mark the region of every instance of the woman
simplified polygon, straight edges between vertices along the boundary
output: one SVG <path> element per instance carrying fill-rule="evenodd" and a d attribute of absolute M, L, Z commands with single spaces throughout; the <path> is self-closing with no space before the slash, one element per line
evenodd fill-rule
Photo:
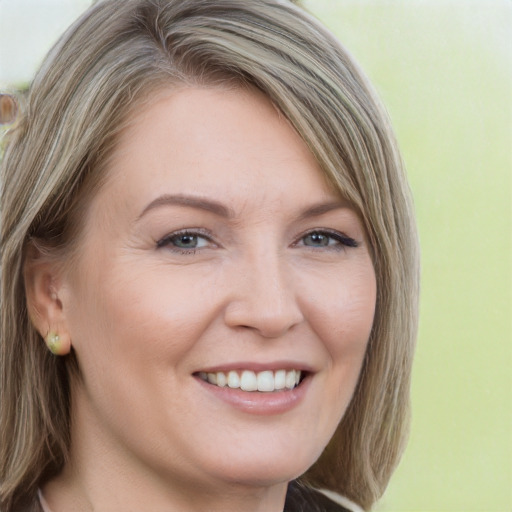
<path fill-rule="evenodd" d="M 73 25 L 51 51 L 31 86 L 26 111 L 9 137 L 2 169 L 1 219 L 2 277 L 2 381 L 0 502 L 3 510 L 210 510 L 279 511 L 369 509 L 383 491 L 403 449 L 407 427 L 409 382 L 417 308 L 417 244 L 408 189 L 389 123 L 360 71 L 336 40 L 309 15 L 291 3 L 278 0 L 107 0 L 98 2 Z"/>

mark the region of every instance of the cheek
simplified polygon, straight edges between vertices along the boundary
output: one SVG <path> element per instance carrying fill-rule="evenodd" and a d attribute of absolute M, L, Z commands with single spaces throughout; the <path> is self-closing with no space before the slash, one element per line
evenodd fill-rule
<path fill-rule="evenodd" d="M 376 298 L 376 284 L 373 266 L 369 263 L 362 265 L 355 265 L 343 272 L 332 272 L 330 278 L 321 279 L 321 275 L 317 275 L 315 287 L 309 286 L 308 303 L 304 305 L 309 313 L 309 324 L 321 344 L 325 356 L 323 369 L 318 373 L 316 385 L 318 408 L 314 410 L 312 420 L 318 429 L 317 438 L 327 440 L 331 438 L 345 413 L 354 393 L 359 377 L 373 323 Z"/>
<path fill-rule="evenodd" d="M 103 428 L 123 433 L 123 437 L 135 443 L 133 433 L 123 425 L 136 425 L 137 431 L 156 432 L 164 404 L 171 408 L 180 406 L 180 394 L 168 393 L 169 389 L 179 389 L 190 372 L 188 354 L 194 349 L 211 319 L 212 306 L 208 307 L 208 297 L 188 285 L 191 281 L 184 275 L 171 277 L 169 272 L 157 272 L 153 269 L 134 269 L 124 262 L 112 271 L 105 268 L 74 293 L 72 321 L 74 344 L 84 384 L 78 392 L 92 410 L 91 417 L 98 418 Z"/>
<path fill-rule="evenodd" d="M 134 367 L 142 365 L 145 360 L 156 359 L 178 362 L 194 344 L 215 314 L 212 300 L 204 290 L 205 278 L 191 280 L 187 272 L 171 272 L 167 269 L 142 268 L 128 261 L 111 271 L 104 269 L 75 295 L 73 302 L 79 305 L 74 316 L 78 336 L 75 340 L 76 349 L 85 356 L 96 351 L 100 354 L 108 353 L 118 361 Z M 206 290 L 213 288 L 206 285 Z"/>
<path fill-rule="evenodd" d="M 317 298 L 313 303 L 312 314 L 312 325 L 331 357 L 333 364 L 346 364 L 352 362 L 358 365 L 362 362 L 373 323 L 376 300 L 376 281 L 372 264 L 368 262 L 363 265 L 359 265 L 324 282 L 323 292 L 316 294 Z"/>

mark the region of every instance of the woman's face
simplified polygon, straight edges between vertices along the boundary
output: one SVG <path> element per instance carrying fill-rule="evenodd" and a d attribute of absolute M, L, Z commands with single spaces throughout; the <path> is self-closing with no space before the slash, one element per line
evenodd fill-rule
<path fill-rule="evenodd" d="M 351 398 L 357 382 L 373 320 L 376 295 L 375 277 L 363 227 L 356 213 L 328 185 L 306 145 L 265 97 L 256 92 L 190 88 L 168 92 L 136 115 L 122 136 L 108 170 L 108 180 L 90 204 L 81 238 L 79 262 L 66 276 L 59 294 L 83 378 L 74 388 L 72 453 L 83 463 L 90 459 L 122 468 L 123 475 L 139 475 L 138 485 L 152 477 L 194 492 L 223 484 L 265 486 L 294 479 L 314 463 L 333 434 Z"/>

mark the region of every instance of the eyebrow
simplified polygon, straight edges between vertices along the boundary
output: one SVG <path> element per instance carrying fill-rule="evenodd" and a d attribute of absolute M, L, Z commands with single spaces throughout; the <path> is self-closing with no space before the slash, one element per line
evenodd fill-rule
<path fill-rule="evenodd" d="M 345 209 L 350 208 L 350 204 L 345 201 L 341 200 L 340 201 L 336 201 L 314 205 L 305 210 L 299 217 L 299 220 L 304 220 L 308 218 L 320 216 L 334 210 L 341 209 Z"/>
<path fill-rule="evenodd" d="M 234 212 L 229 208 L 218 202 L 204 198 L 187 195 L 173 195 L 165 194 L 158 197 L 147 205 L 139 216 L 140 220 L 145 214 L 154 209 L 163 206 L 171 206 L 176 205 L 194 208 L 211 212 L 221 217 L 228 218 L 234 217 Z"/>
<path fill-rule="evenodd" d="M 233 218 L 236 216 L 233 210 L 216 201 L 196 196 L 179 194 L 177 195 L 164 194 L 151 201 L 144 209 L 137 219 L 139 219 L 152 210 L 164 206 L 183 206 L 207 211 L 224 218 Z M 299 220 L 304 220 L 308 218 L 319 216 L 334 210 L 349 208 L 349 204 L 344 201 L 336 201 L 317 204 L 308 208 L 300 214 Z"/>

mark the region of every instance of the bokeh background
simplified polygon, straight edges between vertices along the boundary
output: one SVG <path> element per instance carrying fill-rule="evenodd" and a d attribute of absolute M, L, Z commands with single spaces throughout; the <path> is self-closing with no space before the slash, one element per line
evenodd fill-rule
<path fill-rule="evenodd" d="M 512 512 L 512 246 L 512 1 L 506 0 L 306 0 L 302 3 L 328 25 L 362 65 L 383 100 L 392 118 L 407 166 L 416 205 L 423 256 L 421 319 L 412 391 L 413 417 L 409 447 L 386 493 L 374 510 L 378 512 Z M 0 0 L 0 90 L 13 90 L 27 83 L 45 52 L 70 22 L 90 4 L 90 0 Z"/>

